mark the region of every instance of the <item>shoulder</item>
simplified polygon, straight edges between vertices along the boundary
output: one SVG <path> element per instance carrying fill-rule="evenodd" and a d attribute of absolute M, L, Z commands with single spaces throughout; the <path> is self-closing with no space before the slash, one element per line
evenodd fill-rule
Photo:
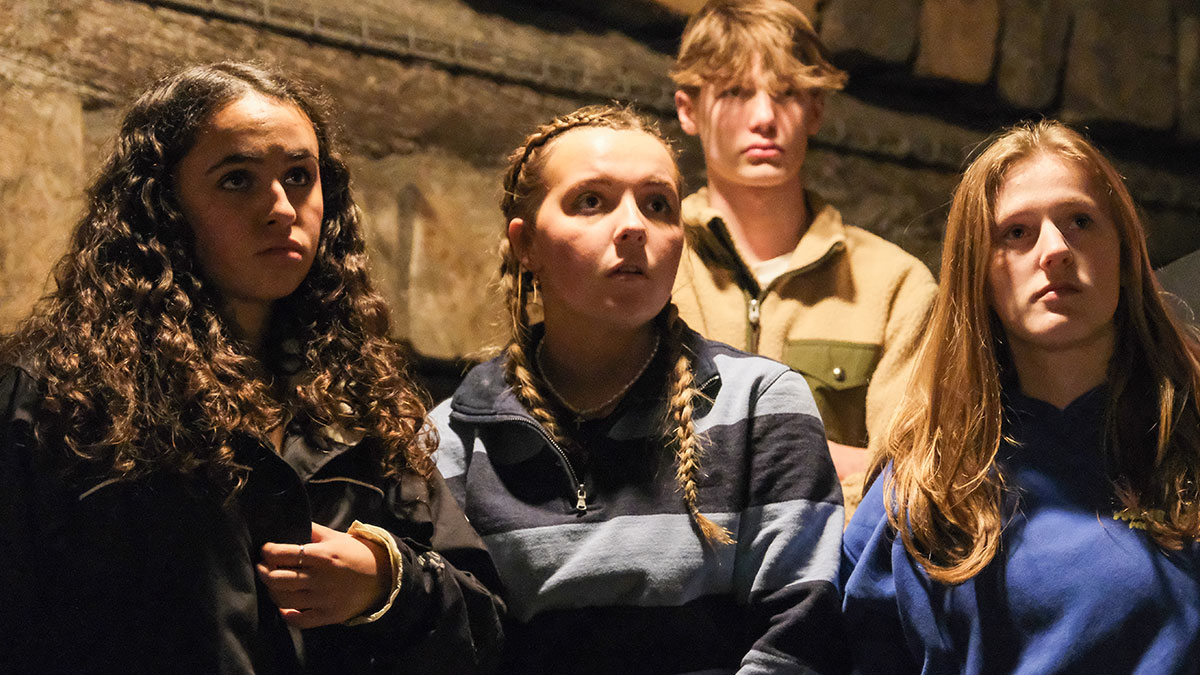
<path fill-rule="evenodd" d="M 0 412 L 5 422 L 20 419 L 31 422 L 34 414 L 42 398 L 40 383 L 26 369 L 18 365 L 7 364 L 0 367 Z"/>
<path fill-rule="evenodd" d="M 810 389 L 804 377 L 784 364 L 769 358 L 740 350 L 726 344 L 704 338 L 689 330 L 688 346 L 696 353 L 696 367 L 699 384 L 703 387 L 706 380 L 720 382 L 711 412 L 723 417 L 733 415 L 745 418 L 784 414 L 811 417 L 819 420 L 819 413 Z"/>
<path fill-rule="evenodd" d="M 876 234 L 854 225 L 845 225 L 847 252 L 852 264 L 870 265 L 874 271 L 895 275 L 910 275 L 933 284 L 933 276 L 928 267 L 913 255 L 898 245 Z"/>

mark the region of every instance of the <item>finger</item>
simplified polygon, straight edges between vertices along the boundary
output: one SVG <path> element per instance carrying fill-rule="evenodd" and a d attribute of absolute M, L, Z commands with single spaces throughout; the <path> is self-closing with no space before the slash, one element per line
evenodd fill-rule
<path fill-rule="evenodd" d="M 339 534 L 341 532 L 312 521 L 311 528 L 311 538 L 314 543 L 329 539 L 333 535 Z"/>
<path fill-rule="evenodd" d="M 296 592 L 288 592 L 272 593 L 271 598 L 279 608 L 303 612 L 318 609 L 314 606 L 312 594 L 305 591 L 300 591 Z"/>
<path fill-rule="evenodd" d="M 261 550 L 263 562 L 267 563 L 270 567 L 299 567 L 312 559 L 311 545 L 268 543 L 263 545 Z"/>
<path fill-rule="evenodd" d="M 305 591 L 312 590 L 314 577 L 303 569 L 285 568 L 271 568 L 260 563 L 256 567 L 260 580 L 271 589 L 277 591 Z"/>
<path fill-rule="evenodd" d="M 314 628 L 334 622 L 327 612 L 314 609 L 305 610 L 287 609 L 281 609 L 281 614 L 285 621 L 291 626 L 302 629 Z"/>

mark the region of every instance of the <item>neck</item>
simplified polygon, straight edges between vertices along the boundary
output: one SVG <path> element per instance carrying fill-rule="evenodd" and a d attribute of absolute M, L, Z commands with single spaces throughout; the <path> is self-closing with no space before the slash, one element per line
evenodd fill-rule
<path fill-rule="evenodd" d="M 260 354 L 262 349 L 270 319 L 270 305 L 254 302 L 233 301 L 226 301 L 226 314 L 232 320 L 236 335 L 248 345 L 252 354 Z"/>
<path fill-rule="evenodd" d="M 803 182 L 800 178 L 778 186 L 759 188 L 733 184 L 715 177 L 709 177 L 708 188 L 710 205 L 720 212 L 739 251 L 749 264 L 753 264 L 778 257 L 794 250 L 809 225 Z"/>
<path fill-rule="evenodd" d="M 1011 352 L 1022 392 L 1028 396 L 1049 403 L 1062 410 L 1080 396 L 1103 383 L 1107 378 L 1108 365 L 1114 350 L 1114 333 L 1109 331 L 1085 343 L 1061 349 L 1050 350 L 1038 348 L 1012 341 Z"/>
<path fill-rule="evenodd" d="M 547 380 L 564 403 L 578 410 L 587 410 L 604 404 L 637 379 L 655 350 L 657 329 L 653 322 L 634 328 L 599 328 L 589 324 L 584 331 L 578 330 L 578 324 L 562 325 L 553 321 L 552 315 L 547 315 L 545 335 L 540 350 L 539 367 L 543 368 L 542 377 Z M 607 414 L 622 397 L 618 396 L 596 413 Z"/>

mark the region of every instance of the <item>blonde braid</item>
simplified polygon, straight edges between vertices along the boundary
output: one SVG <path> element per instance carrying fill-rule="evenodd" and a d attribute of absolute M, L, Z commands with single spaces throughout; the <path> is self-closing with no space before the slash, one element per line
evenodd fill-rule
<path fill-rule="evenodd" d="M 675 445 L 676 467 L 676 481 L 681 492 L 686 506 L 705 542 L 712 546 L 733 544 L 735 540 L 729 531 L 700 513 L 698 503 L 698 489 L 695 476 L 699 473 L 702 450 L 693 422 L 694 400 L 700 394 L 695 386 L 690 361 L 683 347 L 682 340 L 683 323 L 678 316 L 678 311 L 674 304 L 668 304 L 665 317 L 668 359 L 674 361 L 669 388 L 669 418 L 676 426 L 670 434 Z"/>
<path fill-rule="evenodd" d="M 518 398 L 555 441 L 565 448 L 568 444 L 555 416 L 537 386 L 538 378 L 529 366 L 529 352 L 532 348 L 531 335 L 528 324 L 527 297 L 533 291 L 532 275 L 520 267 L 511 252 L 509 242 L 505 238 L 501 244 L 501 255 L 505 262 L 502 266 L 501 281 L 508 301 L 512 332 L 512 338 L 505 350 L 504 369 L 505 379 Z"/>

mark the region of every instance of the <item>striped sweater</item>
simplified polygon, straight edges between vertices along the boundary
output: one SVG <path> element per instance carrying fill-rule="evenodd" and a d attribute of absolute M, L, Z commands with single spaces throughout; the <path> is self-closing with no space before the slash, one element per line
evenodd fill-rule
<path fill-rule="evenodd" d="M 482 534 L 500 570 L 512 616 L 506 673 L 794 673 L 843 671 L 847 662 L 836 585 L 843 516 L 841 496 L 814 401 L 803 377 L 773 361 L 744 353 L 685 331 L 685 345 L 692 353 L 695 378 L 704 394 L 694 418 L 705 449 L 698 483 L 701 512 L 732 532 L 738 543 L 711 549 L 702 543 L 675 485 L 673 455 L 664 439 L 666 359 L 661 354 L 608 418 L 589 421 L 572 430 L 581 450 L 566 454 L 520 404 L 506 384 L 499 358 L 473 369 L 457 392 L 432 413 L 441 438 L 437 464 L 475 527 Z"/>

